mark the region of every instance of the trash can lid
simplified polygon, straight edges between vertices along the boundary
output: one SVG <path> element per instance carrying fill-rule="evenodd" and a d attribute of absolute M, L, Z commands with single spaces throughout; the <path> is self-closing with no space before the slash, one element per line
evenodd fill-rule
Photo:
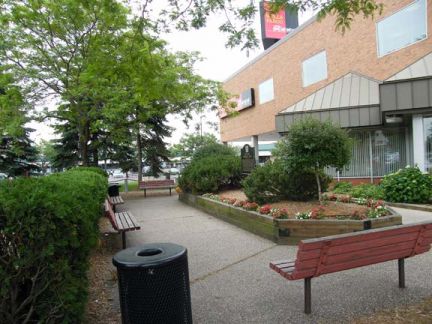
<path fill-rule="evenodd" d="M 118 183 L 111 182 L 113 183 L 109 183 L 108 187 L 120 187 L 120 184 Z"/>
<path fill-rule="evenodd" d="M 146 244 L 129 248 L 121 251 L 115 254 L 112 261 L 115 266 L 119 268 L 143 268 L 163 266 L 177 259 L 187 253 L 187 249 L 185 247 L 171 243 L 149 243 L 151 244 Z"/>

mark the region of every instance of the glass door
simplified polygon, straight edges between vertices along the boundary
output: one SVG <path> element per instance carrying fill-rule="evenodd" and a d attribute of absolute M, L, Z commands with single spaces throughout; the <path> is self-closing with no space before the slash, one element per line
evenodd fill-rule
<path fill-rule="evenodd" d="M 423 117 L 423 122 L 425 150 L 425 168 L 428 172 L 432 170 L 432 117 L 425 117 L 424 119 Z"/>

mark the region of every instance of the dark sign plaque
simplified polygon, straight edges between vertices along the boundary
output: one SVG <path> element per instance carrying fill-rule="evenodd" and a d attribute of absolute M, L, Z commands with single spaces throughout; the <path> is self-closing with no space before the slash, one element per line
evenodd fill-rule
<path fill-rule="evenodd" d="M 256 165 L 255 155 L 255 151 L 254 147 L 249 146 L 251 145 L 246 144 L 241 150 L 241 160 L 242 172 L 250 173 L 255 167 Z"/>
<path fill-rule="evenodd" d="M 241 93 L 239 100 L 238 107 L 237 111 L 238 110 L 240 110 L 252 107 L 255 105 L 255 101 L 254 90 L 255 89 L 251 88 Z"/>

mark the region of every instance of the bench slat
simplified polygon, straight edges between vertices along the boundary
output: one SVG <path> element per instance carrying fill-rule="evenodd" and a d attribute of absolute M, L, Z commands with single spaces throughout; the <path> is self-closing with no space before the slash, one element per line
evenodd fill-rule
<path fill-rule="evenodd" d="M 359 232 L 337 235 L 314 239 L 304 240 L 299 243 L 299 250 L 306 251 L 310 250 L 319 249 L 324 246 L 327 241 L 332 241 L 332 245 L 343 245 L 348 243 L 352 243 L 366 241 L 376 238 L 379 238 L 387 236 L 394 236 L 402 234 L 414 232 L 418 232 L 422 226 L 425 226 L 426 231 L 429 232 L 432 228 L 432 224 L 428 223 L 422 223 L 414 225 L 404 225 L 394 226 L 386 228 L 382 228 L 373 230 L 368 230 L 366 234 L 364 231 Z"/>
<path fill-rule="evenodd" d="M 124 204 L 124 201 L 121 196 L 112 196 L 114 197 L 109 197 L 109 199 L 111 203 L 111 204 L 116 205 L 120 204 Z"/>
<path fill-rule="evenodd" d="M 123 216 L 127 224 L 127 227 L 130 228 L 134 228 L 135 226 L 132 221 L 130 217 L 129 213 L 125 213 L 124 211 Z"/>
<path fill-rule="evenodd" d="M 384 255 L 402 250 L 410 249 L 414 249 L 415 240 L 409 240 L 411 241 L 396 243 L 398 244 L 392 244 L 375 248 L 371 247 L 356 251 L 338 254 L 332 254 L 330 249 L 326 262 L 326 264 L 333 264 L 347 262 L 354 260 L 375 256 Z M 319 262 L 319 257 L 303 261 L 297 260 L 296 263 L 296 268 L 299 270 L 304 270 L 314 268 L 316 268 Z M 426 244 L 422 244 L 422 246 L 426 246 Z"/>
<path fill-rule="evenodd" d="M 172 179 L 169 179 L 165 180 L 155 180 L 141 181 L 139 184 L 139 188 L 142 189 L 153 189 L 160 188 L 162 189 L 175 187 L 175 181 Z"/>
<path fill-rule="evenodd" d="M 335 264 L 326 266 L 321 273 L 323 274 L 328 273 L 336 272 L 350 269 L 362 266 L 370 265 L 374 264 L 393 260 L 397 259 L 404 258 L 411 256 L 412 249 L 407 249 L 405 250 L 399 251 L 385 255 L 380 255 L 375 257 L 362 259 L 353 261 L 348 263 Z M 427 247 L 420 248 L 417 254 L 423 253 L 428 251 L 430 248 L 429 246 Z"/>
<path fill-rule="evenodd" d="M 115 214 L 116 218 L 116 221 L 118 225 L 118 230 L 120 231 L 124 230 L 124 221 L 121 216 L 121 213 L 117 213 Z"/>

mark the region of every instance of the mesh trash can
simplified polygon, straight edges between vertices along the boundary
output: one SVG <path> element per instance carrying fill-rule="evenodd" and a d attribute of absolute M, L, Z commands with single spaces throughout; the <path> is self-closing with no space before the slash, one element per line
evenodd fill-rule
<path fill-rule="evenodd" d="M 120 185 L 112 183 L 113 184 L 109 184 L 108 189 L 108 194 L 110 197 L 119 196 L 119 191 Z"/>
<path fill-rule="evenodd" d="M 154 243 L 126 249 L 119 252 L 113 257 L 113 264 L 117 267 L 121 310 L 123 323 L 192 323 L 192 317 L 187 253 L 187 249 L 179 245 L 168 243 Z"/>

